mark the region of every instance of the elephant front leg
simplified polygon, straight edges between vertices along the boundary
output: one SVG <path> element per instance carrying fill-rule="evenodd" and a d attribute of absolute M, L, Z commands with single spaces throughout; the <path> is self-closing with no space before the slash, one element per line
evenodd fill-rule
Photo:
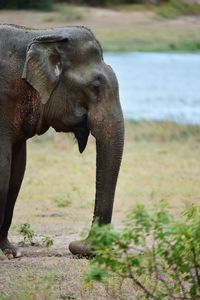
<path fill-rule="evenodd" d="M 9 242 L 8 237 L 8 233 L 12 220 L 15 203 L 19 192 L 24 175 L 26 163 L 26 144 L 24 141 L 23 143 L 19 143 L 14 146 L 13 149 L 12 153 L 11 172 L 8 192 L 4 216 L 4 220 L 0 230 L 0 247 L 3 252 L 7 255 L 11 255 L 16 258 L 21 256 L 21 254 L 20 250 Z"/>
<path fill-rule="evenodd" d="M 0 136 L 0 232 L 2 228 L 4 223 L 7 200 L 8 191 L 9 187 L 10 174 L 11 164 L 11 144 L 7 139 Z M 3 252 L 4 251 L 5 241 L 4 237 L 0 235 L 0 248 Z"/>

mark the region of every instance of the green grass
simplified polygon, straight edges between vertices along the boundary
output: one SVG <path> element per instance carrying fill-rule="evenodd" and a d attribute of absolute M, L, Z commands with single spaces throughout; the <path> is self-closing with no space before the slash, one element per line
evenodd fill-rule
<path fill-rule="evenodd" d="M 192 16 L 190 15 L 196 16 L 200 15 L 200 4 L 196 3 L 191 3 L 181 0 L 171 0 L 170 2 L 157 7 L 155 10 L 156 13 L 160 16 L 166 18 L 176 18 L 180 16 L 188 16 L 186 15 Z"/>
<path fill-rule="evenodd" d="M 109 40 L 103 38 L 101 39 L 100 39 L 103 49 L 106 52 L 127 52 L 131 51 L 146 52 L 199 52 L 200 50 L 200 37 L 199 40 L 193 40 L 191 41 L 187 40 L 178 42 L 152 41 L 143 41 L 133 40 L 131 41 L 114 40 L 113 41 L 109 39 Z"/>
<path fill-rule="evenodd" d="M 109 52 L 127 52 L 131 51 L 150 52 L 200 52 L 200 36 L 195 37 L 185 36 L 183 38 L 170 36 L 160 36 L 156 37 L 156 34 L 151 36 L 150 35 L 145 37 L 144 36 L 138 37 L 138 34 L 127 36 L 130 34 L 126 33 L 123 37 L 122 35 L 117 36 L 113 33 L 109 32 L 110 33 L 97 33 L 97 37 L 102 45 L 104 51 Z"/>
<path fill-rule="evenodd" d="M 146 4 L 136 4 L 138 3 L 132 4 L 123 4 L 113 5 L 112 8 L 116 10 L 121 10 L 131 12 L 129 11 L 136 12 L 144 12 L 151 11 L 158 15 L 162 17 L 171 19 L 172 18 L 176 18 L 180 16 L 194 15 L 196 16 L 200 15 L 200 4 L 198 3 L 190 3 L 189 1 L 181 0 L 169 0 L 168 2 L 160 4 L 161 5 L 156 5 L 152 3 Z"/>

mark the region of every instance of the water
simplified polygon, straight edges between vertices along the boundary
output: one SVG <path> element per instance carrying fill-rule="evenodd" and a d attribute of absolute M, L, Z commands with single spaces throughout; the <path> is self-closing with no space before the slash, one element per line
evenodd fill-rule
<path fill-rule="evenodd" d="M 121 103 L 125 118 L 137 120 L 169 120 L 183 123 L 200 124 L 200 54 L 178 53 L 114 53 L 106 53 L 104 56 L 106 62 L 112 66 L 117 75 L 119 82 Z"/>

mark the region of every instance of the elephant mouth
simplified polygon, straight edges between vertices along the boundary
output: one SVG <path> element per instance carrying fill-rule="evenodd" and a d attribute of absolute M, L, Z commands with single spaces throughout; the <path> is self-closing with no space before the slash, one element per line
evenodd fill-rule
<path fill-rule="evenodd" d="M 83 121 L 77 126 L 75 128 L 73 131 L 76 139 L 78 143 L 79 152 L 82 153 L 84 151 L 87 144 L 88 139 L 90 132 L 90 128 L 89 130 L 87 118 L 86 116 Z"/>

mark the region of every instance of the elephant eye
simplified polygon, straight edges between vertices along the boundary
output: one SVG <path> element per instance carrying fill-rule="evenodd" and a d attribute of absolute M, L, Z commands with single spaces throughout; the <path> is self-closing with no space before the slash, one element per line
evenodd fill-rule
<path fill-rule="evenodd" d="M 99 99 L 100 93 L 100 82 L 97 80 L 93 81 L 90 85 L 90 89 L 92 92 L 97 98 L 98 99 Z"/>

